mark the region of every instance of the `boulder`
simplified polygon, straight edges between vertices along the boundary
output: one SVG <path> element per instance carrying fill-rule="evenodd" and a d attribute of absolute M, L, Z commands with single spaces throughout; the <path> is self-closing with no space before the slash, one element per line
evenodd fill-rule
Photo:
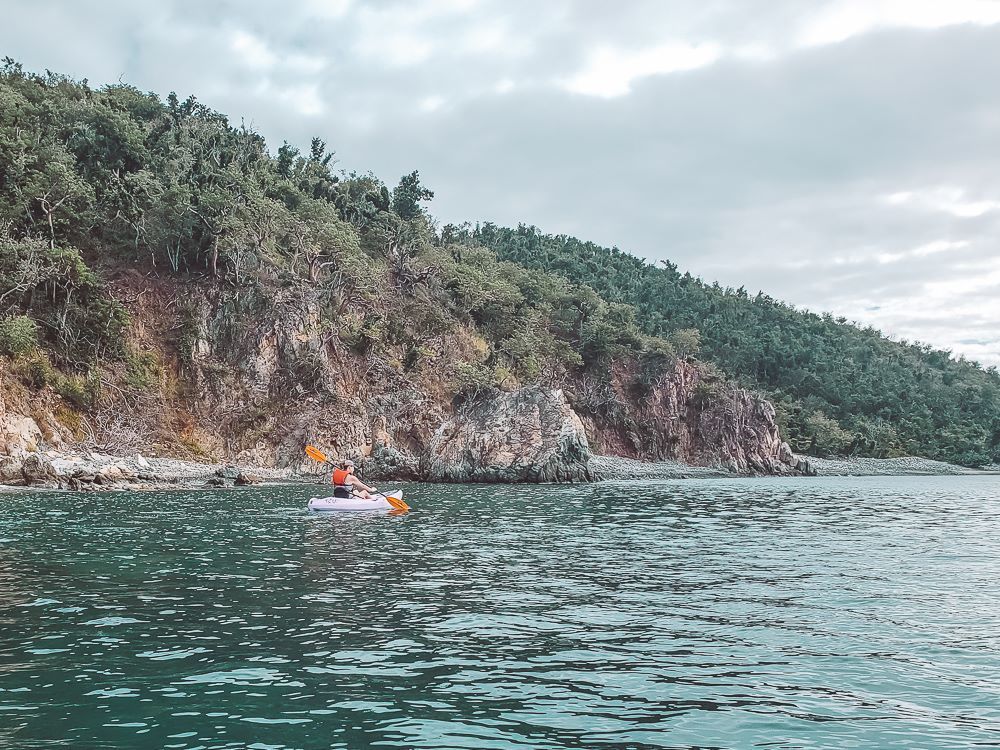
<path fill-rule="evenodd" d="M 16 458 L 24 458 L 27 454 L 38 452 L 42 439 L 42 432 L 35 420 L 23 415 L 14 413 L 0 414 L 0 453 Z"/>
<path fill-rule="evenodd" d="M 101 468 L 98 475 L 101 476 L 105 482 L 110 483 L 121 480 L 123 477 L 123 471 L 118 465 L 109 465 Z"/>
<path fill-rule="evenodd" d="M 42 455 L 36 453 L 32 453 L 25 457 L 21 465 L 21 470 L 24 483 L 29 485 L 40 484 L 45 484 L 52 485 L 57 483 L 58 477 L 50 462 Z"/>
<path fill-rule="evenodd" d="M 420 479 L 420 462 L 417 457 L 402 451 L 393 446 L 376 443 L 369 448 L 369 455 L 359 458 L 357 467 L 359 476 L 368 483 L 389 480 L 399 480 L 410 481 Z"/>
<path fill-rule="evenodd" d="M 0 484 L 19 484 L 23 483 L 22 465 L 22 459 L 6 455 L 0 454 Z"/>
<path fill-rule="evenodd" d="M 460 406 L 454 416 L 443 424 L 432 437 L 421 463 L 423 476 L 430 481 L 449 482 L 482 482 L 523 483 L 591 481 L 592 477 L 589 469 L 590 451 L 583 425 L 561 391 L 530 387 L 511 393 L 497 393 L 472 399 Z"/>
<path fill-rule="evenodd" d="M 215 476 L 229 482 L 235 482 L 241 474 L 241 470 L 234 466 L 226 466 L 221 468 L 220 468 L 215 472 Z"/>

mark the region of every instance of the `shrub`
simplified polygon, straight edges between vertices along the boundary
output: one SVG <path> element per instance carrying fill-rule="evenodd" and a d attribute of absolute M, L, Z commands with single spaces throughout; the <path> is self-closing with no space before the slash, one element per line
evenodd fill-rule
<path fill-rule="evenodd" d="M 375 310 L 367 310 L 360 319 L 354 316 L 345 317 L 338 331 L 338 337 L 354 351 L 360 354 L 365 354 L 376 349 L 388 340 L 388 321 L 382 312 Z"/>
<path fill-rule="evenodd" d="M 16 357 L 30 354 L 37 349 L 39 330 L 37 324 L 29 317 L 22 315 L 17 315 L 0 320 L 0 352 Z"/>
<path fill-rule="evenodd" d="M 325 361 L 320 352 L 306 350 L 297 355 L 285 371 L 290 389 L 306 393 L 322 393 L 327 391 L 327 378 Z"/>
<path fill-rule="evenodd" d="M 193 363 L 195 350 L 200 334 L 200 317 L 197 307 L 192 303 L 181 303 L 180 308 L 179 323 L 177 327 L 176 340 L 177 347 L 182 363 L 189 366 Z"/>
<path fill-rule="evenodd" d="M 635 381 L 633 385 L 638 396 L 645 396 L 649 394 L 654 386 L 676 363 L 677 355 L 671 343 L 664 339 L 656 337 L 643 337 L 643 350 L 639 358 L 639 366 Z"/>
<path fill-rule="evenodd" d="M 686 328 L 674 331 L 671 335 L 671 341 L 675 350 L 679 356 L 684 357 L 692 356 L 698 353 L 701 347 L 701 334 L 698 328 Z"/>
<path fill-rule="evenodd" d="M 497 373 L 494 369 L 484 364 L 477 364 L 461 362 L 455 366 L 455 382 L 457 393 L 456 398 L 458 402 L 475 399 L 480 396 L 494 393 L 498 391 Z"/>
<path fill-rule="evenodd" d="M 715 400 L 721 392 L 721 384 L 717 381 L 698 380 L 693 389 L 691 399 L 695 406 L 699 408 L 705 408 Z"/>
<path fill-rule="evenodd" d="M 101 391 L 101 384 L 99 374 L 95 371 L 91 371 L 87 376 L 67 375 L 56 373 L 52 384 L 57 393 L 68 402 L 81 409 L 89 411 L 95 407 L 100 397 Z"/>
<path fill-rule="evenodd" d="M 821 456 L 843 454 L 854 441 L 855 435 L 840 427 L 838 421 L 828 418 L 823 412 L 815 411 L 804 418 L 805 433 L 812 439 L 810 449 L 813 454 Z"/>
<path fill-rule="evenodd" d="M 19 361 L 15 366 L 15 371 L 19 379 L 28 387 L 39 390 L 53 383 L 57 377 L 57 373 L 53 368 L 47 355 L 40 350 L 36 350 L 32 355 Z"/>
<path fill-rule="evenodd" d="M 159 365 L 155 355 L 149 352 L 139 352 L 130 348 L 126 353 L 125 359 L 126 369 L 124 379 L 128 386 L 137 389 L 147 389 L 157 378 L 160 371 Z"/>

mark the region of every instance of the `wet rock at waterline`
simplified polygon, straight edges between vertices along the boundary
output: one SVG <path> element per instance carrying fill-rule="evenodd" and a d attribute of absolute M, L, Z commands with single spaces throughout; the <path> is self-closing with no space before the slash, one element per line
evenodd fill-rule
<path fill-rule="evenodd" d="M 262 480 L 260 477 L 246 472 L 234 466 L 225 466 L 218 469 L 207 481 L 207 485 L 213 487 L 223 487 L 248 486 L 259 484 Z"/>
<path fill-rule="evenodd" d="M 592 478 L 589 467 L 590 450 L 582 422 L 569 405 L 562 391 L 537 388 L 526 388 L 511 394 L 500 393 L 471 400 L 460 407 L 454 416 L 443 424 L 432 437 L 423 460 L 423 473 L 428 480 L 442 482 L 565 482 L 588 481 Z"/>
<path fill-rule="evenodd" d="M 389 480 L 417 481 L 421 479 L 419 459 L 412 455 L 390 445 L 374 444 L 369 456 L 361 457 L 357 463 L 359 473 L 367 482 Z"/>

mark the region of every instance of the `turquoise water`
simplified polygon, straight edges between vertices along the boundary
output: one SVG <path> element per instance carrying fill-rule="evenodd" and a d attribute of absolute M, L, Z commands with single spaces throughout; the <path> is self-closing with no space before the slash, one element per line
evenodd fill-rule
<path fill-rule="evenodd" d="M 409 486 L 413 514 L 311 516 L 302 510 L 310 491 L 301 487 L 130 495 L 0 494 L 0 748 L 694 748 L 962 748 L 1000 745 L 1000 477 L 714 480 L 533 488 Z"/>

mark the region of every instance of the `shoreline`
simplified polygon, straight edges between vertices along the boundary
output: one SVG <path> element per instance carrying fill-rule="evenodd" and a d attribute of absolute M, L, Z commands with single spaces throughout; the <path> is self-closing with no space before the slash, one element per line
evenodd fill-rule
<path fill-rule="evenodd" d="M 210 489 L 257 485 L 322 483 L 322 473 L 307 473 L 291 468 L 262 467 L 220 463 L 206 463 L 176 458 L 146 457 L 138 453 L 127 456 L 118 456 L 86 451 L 47 451 L 28 454 L 20 459 L 20 479 L 12 481 L 12 477 L 0 482 L 0 489 L 7 492 L 17 490 L 102 491 L 139 491 L 181 489 Z"/>
<path fill-rule="evenodd" d="M 951 476 L 1000 475 L 1000 466 L 973 469 L 945 462 L 919 457 L 879 458 L 845 457 L 824 459 L 811 457 L 806 458 L 816 477 L 867 476 Z M 632 459 L 609 456 L 594 456 L 590 462 L 597 481 L 650 480 L 662 480 L 700 478 L 734 478 L 745 476 L 732 473 L 723 468 L 697 467 L 674 461 L 646 462 Z"/>
<path fill-rule="evenodd" d="M 877 459 L 871 458 L 849 457 L 823 459 L 819 458 L 808 458 L 809 463 L 816 471 L 818 476 L 947 476 L 992 475 L 1000 474 L 1000 467 L 988 467 L 976 469 L 926 458 L 908 456 L 906 457 Z"/>
<path fill-rule="evenodd" d="M 195 489 L 215 489 L 241 486 L 291 484 L 325 484 L 323 472 L 305 472 L 298 468 L 251 467 L 220 463 L 203 463 L 184 459 L 141 456 L 114 456 L 91 452 L 48 451 L 30 454 L 23 459 L 24 480 L 0 482 L 0 493 L 24 490 L 99 491 L 135 491 Z M 944 462 L 916 457 L 878 459 L 850 457 L 825 459 L 808 458 L 816 477 L 861 476 L 960 476 L 1000 474 L 1000 466 L 972 469 Z M 693 466 L 677 461 L 648 462 L 622 457 L 593 455 L 589 465 L 595 482 L 675 480 L 743 477 L 724 468 Z"/>

